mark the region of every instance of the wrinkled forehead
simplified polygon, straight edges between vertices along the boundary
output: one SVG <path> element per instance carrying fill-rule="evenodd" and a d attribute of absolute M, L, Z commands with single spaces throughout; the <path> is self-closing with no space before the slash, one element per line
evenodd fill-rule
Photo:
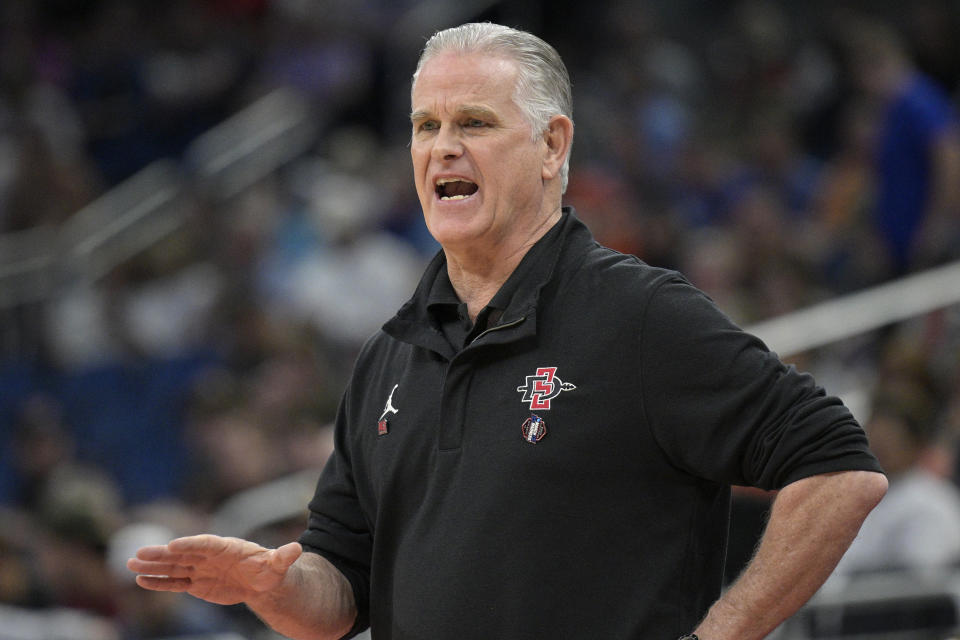
<path fill-rule="evenodd" d="M 500 99 L 514 100 L 517 84 L 518 67 L 516 62 L 505 56 L 481 52 L 464 52 L 446 51 L 434 55 L 423 63 L 411 87 L 411 105 L 414 110 L 430 107 L 427 103 L 461 98 L 475 101 L 479 99 L 495 100 Z"/>

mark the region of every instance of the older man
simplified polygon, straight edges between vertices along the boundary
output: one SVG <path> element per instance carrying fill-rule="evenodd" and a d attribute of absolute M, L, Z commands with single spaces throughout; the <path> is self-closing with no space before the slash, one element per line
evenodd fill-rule
<path fill-rule="evenodd" d="M 335 448 L 310 505 L 309 527 L 300 540 L 271 551 L 242 540 L 197 535 L 141 550 L 129 565 L 145 588 L 181 591 L 218 603 L 245 603 L 275 630 L 294 638 L 338 638 L 371 627 L 376 639 L 413 638 L 673 638 L 693 632 L 703 640 L 759 640 L 800 607 L 826 578 L 887 486 L 862 431 L 844 407 L 732 324 L 684 278 L 599 246 L 571 209 L 560 208 L 573 132 L 569 79 L 554 49 L 528 33 L 489 24 L 471 24 L 438 33 L 428 42 L 413 80 L 411 149 L 415 181 L 427 226 L 442 246 L 413 296 L 364 348 L 339 410 Z M 756 556 L 735 585 L 720 596 L 731 484 L 781 489 Z"/>

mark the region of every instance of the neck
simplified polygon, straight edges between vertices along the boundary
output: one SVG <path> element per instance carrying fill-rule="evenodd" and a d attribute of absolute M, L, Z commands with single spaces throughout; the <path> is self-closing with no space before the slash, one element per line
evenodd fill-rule
<path fill-rule="evenodd" d="M 489 302 L 509 277 L 532 246 L 549 231 L 562 215 L 559 205 L 554 211 L 540 219 L 539 223 L 525 234 L 509 242 L 502 243 L 495 252 L 472 251 L 455 251 L 445 247 L 444 251 L 447 259 L 448 276 L 460 300 L 466 304 L 470 318 L 475 321 L 478 314 Z"/>

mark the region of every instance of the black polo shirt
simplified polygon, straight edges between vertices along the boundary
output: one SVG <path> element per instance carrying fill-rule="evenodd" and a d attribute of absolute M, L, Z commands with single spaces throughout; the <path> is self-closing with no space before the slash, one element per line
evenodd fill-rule
<path fill-rule="evenodd" d="M 359 613 L 353 634 L 371 624 L 375 640 L 599 638 L 637 639 L 676 638 L 692 629 L 721 591 L 731 484 L 777 488 L 813 474 L 847 470 L 880 470 L 861 428 L 838 399 L 825 394 L 811 377 L 781 363 L 758 339 L 740 330 L 681 276 L 600 246 L 570 209 L 542 241 L 521 267 L 499 319 L 461 349 L 453 348 L 431 311 L 431 293 L 447 267 L 442 252 L 432 261 L 411 300 L 364 346 L 336 417 L 335 450 L 321 475 L 301 542 L 307 550 L 325 555 L 351 581 Z M 527 427 L 534 418 L 540 421 L 534 438 Z"/>

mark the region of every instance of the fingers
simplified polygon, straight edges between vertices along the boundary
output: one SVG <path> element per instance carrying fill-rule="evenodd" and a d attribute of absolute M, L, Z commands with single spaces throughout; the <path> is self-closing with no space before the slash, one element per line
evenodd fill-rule
<path fill-rule="evenodd" d="M 127 568 L 136 573 L 143 575 L 157 577 L 184 578 L 189 578 L 193 576 L 195 570 L 192 565 L 188 565 L 169 562 L 145 561 L 138 558 L 132 558 L 127 561 Z"/>
<path fill-rule="evenodd" d="M 245 545 L 254 544 L 237 538 L 222 537 L 210 534 L 202 534 L 174 539 L 166 546 L 172 553 L 183 553 L 203 555 L 217 555 L 233 549 L 239 550 Z"/>
<path fill-rule="evenodd" d="M 134 558 L 127 559 L 127 568 L 138 574 L 136 583 L 143 587 L 154 590 L 177 591 L 184 591 L 189 588 L 196 571 L 195 567 L 206 562 L 211 555 L 215 555 L 230 546 L 216 536 L 203 535 L 176 539 L 165 545 L 146 546 L 138 549 Z"/>
<path fill-rule="evenodd" d="M 127 567 L 134 572 L 156 576 L 189 577 L 195 567 L 221 570 L 227 566 L 233 566 L 244 558 L 263 557 L 271 567 L 280 572 L 285 572 L 289 567 L 302 553 L 302 548 L 299 543 L 293 542 L 274 550 L 269 550 L 255 543 L 241 539 L 205 534 L 174 539 L 166 545 L 145 546 L 137 550 L 136 556 L 128 561 Z"/>
<path fill-rule="evenodd" d="M 142 547 L 136 551 L 136 557 L 145 560 L 156 560 L 170 555 L 166 545 L 156 545 L 150 546 Z"/>
<path fill-rule="evenodd" d="M 275 549 L 268 549 L 246 540 L 208 535 L 199 535 L 176 539 L 167 544 L 142 547 L 127 562 L 127 568 L 138 574 L 136 581 L 141 587 L 152 590 L 187 592 L 207 600 L 224 604 L 239 602 L 253 593 L 270 589 L 283 580 L 286 573 L 302 554 L 302 546 L 295 541 Z"/>
<path fill-rule="evenodd" d="M 257 545 L 237 538 L 230 538 L 207 534 L 177 538 L 164 545 L 146 546 L 138 549 L 137 557 L 154 556 L 165 554 L 194 554 L 199 556 L 216 555 L 232 549 L 239 549 L 246 545 Z"/>
<path fill-rule="evenodd" d="M 231 552 L 240 553 L 244 551 L 246 546 L 261 548 L 256 544 L 234 538 L 226 538 L 206 534 L 175 539 L 166 545 L 160 545 L 146 546 L 139 549 L 136 554 L 136 558 L 143 561 L 176 563 L 182 565 L 194 565 L 202 563 L 211 558 Z"/>
<path fill-rule="evenodd" d="M 151 546 L 147 547 L 143 547 L 137 551 L 136 558 L 141 560 L 148 561 L 175 562 L 182 564 L 195 564 L 204 560 L 206 556 L 198 554 L 174 553 L 166 546 Z"/>
<path fill-rule="evenodd" d="M 127 568 L 138 574 L 136 578 L 136 583 L 143 588 L 156 591 L 173 591 L 180 592 L 188 590 L 192 584 L 193 566 L 178 564 L 174 562 L 145 559 L 141 556 L 149 558 L 162 558 L 169 554 L 162 553 L 165 547 L 140 549 L 136 558 L 130 558 L 127 562 Z"/>
<path fill-rule="evenodd" d="M 169 578 L 160 576 L 144 575 L 138 575 L 136 578 L 136 583 L 143 588 L 155 591 L 161 591 L 184 592 L 188 590 L 192 584 L 191 580 L 187 578 Z"/>

